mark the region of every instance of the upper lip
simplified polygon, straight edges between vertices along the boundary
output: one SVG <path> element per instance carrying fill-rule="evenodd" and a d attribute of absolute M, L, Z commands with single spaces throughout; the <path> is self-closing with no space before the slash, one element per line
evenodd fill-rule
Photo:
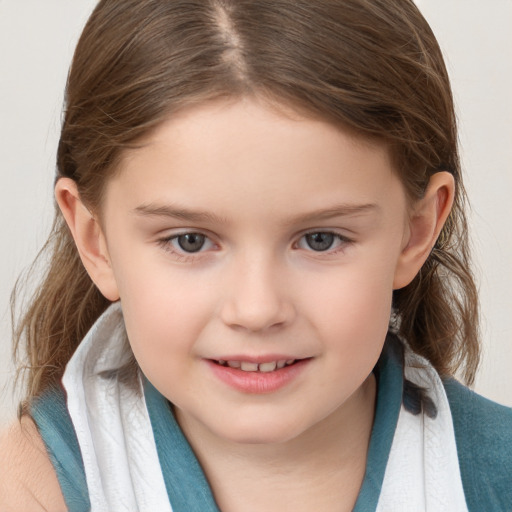
<path fill-rule="evenodd" d="M 290 360 L 295 360 L 306 359 L 303 357 L 299 357 L 291 355 L 279 354 L 272 354 L 255 356 L 247 355 L 236 354 L 230 355 L 216 357 L 207 358 L 214 361 L 240 361 L 258 364 L 266 363 L 283 360 L 287 361 Z"/>

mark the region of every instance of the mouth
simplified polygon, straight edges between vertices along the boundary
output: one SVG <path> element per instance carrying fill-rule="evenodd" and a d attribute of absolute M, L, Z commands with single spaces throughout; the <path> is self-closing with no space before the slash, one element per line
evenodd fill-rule
<path fill-rule="evenodd" d="M 268 394 L 279 390 L 298 378 L 305 370 L 313 358 L 287 359 L 281 356 L 274 357 L 267 357 L 262 360 L 249 360 L 243 357 L 232 356 L 228 359 L 207 359 L 206 361 L 215 376 L 230 387 L 240 392 L 252 394 Z"/>
<path fill-rule="evenodd" d="M 286 367 L 291 366 L 301 360 L 297 359 L 281 359 L 258 363 L 250 361 L 236 360 L 213 360 L 212 362 L 220 366 L 236 369 L 246 372 L 252 372 L 267 373 L 282 369 Z"/>
<path fill-rule="evenodd" d="M 278 391 L 297 379 L 305 370 L 314 358 L 310 357 L 302 359 L 287 359 L 282 356 L 268 357 L 249 360 L 243 356 L 232 356 L 228 359 L 206 359 L 208 364 L 215 376 L 230 387 L 243 393 L 254 394 L 266 394 Z"/>

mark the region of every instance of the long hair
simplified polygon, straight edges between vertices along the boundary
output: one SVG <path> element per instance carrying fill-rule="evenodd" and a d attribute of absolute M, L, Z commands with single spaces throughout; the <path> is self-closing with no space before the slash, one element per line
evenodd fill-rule
<path fill-rule="evenodd" d="M 411 0 L 123 0 L 101 0 L 90 17 L 78 43 L 67 82 L 62 130 L 58 149 L 56 178 L 68 177 L 76 181 L 81 198 L 91 211 L 99 211 L 106 182 L 116 171 L 124 149 L 136 147 L 138 141 L 176 113 L 193 105 L 225 97 L 257 96 L 284 103 L 367 137 L 387 142 L 395 167 L 411 203 L 422 197 L 431 175 L 440 170 L 449 171 L 457 182 L 453 210 L 420 274 L 406 287 L 393 293 L 394 326 L 416 352 L 426 357 L 445 376 L 461 370 L 467 383 L 473 382 L 479 356 L 477 293 L 470 268 L 466 223 L 465 196 L 458 156 L 456 122 L 449 80 L 440 49 L 429 26 Z M 14 329 L 15 353 L 26 352 L 27 399 L 58 382 L 70 357 L 91 325 L 109 304 L 92 283 L 82 265 L 67 227 L 57 207 L 53 228 L 44 252 L 49 264 L 39 286 Z"/>

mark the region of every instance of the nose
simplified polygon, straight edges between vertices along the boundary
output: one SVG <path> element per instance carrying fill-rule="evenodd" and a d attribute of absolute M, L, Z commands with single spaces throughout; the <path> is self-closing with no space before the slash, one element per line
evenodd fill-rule
<path fill-rule="evenodd" d="M 229 277 L 226 282 L 225 294 L 221 312 L 221 319 L 227 325 L 233 328 L 256 332 L 266 331 L 272 328 L 283 327 L 289 324 L 295 316 L 295 309 L 292 303 L 289 289 L 286 282 L 286 277 L 282 270 L 271 258 L 254 256 L 250 258 L 241 258 L 240 262 L 234 265 Z"/>

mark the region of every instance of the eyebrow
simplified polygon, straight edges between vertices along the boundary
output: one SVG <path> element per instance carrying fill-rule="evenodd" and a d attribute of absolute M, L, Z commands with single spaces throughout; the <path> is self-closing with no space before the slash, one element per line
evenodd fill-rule
<path fill-rule="evenodd" d="M 380 208 L 376 203 L 354 204 L 344 203 L 321 209 L 316 210 L 297 216 L 286 222 L 286 224 L 297 224 L 306 223 L 314 221 L 326 220 L 337 217 L 350 216 L 365 215 L 378 212 Z"/>
<path fill-rule="evenodd" d="M 159 205 L 150 203 L 141 205 L 137 207 L 133 210 L 134 213 L 145 217 L 163 217 L 176 219 L 191 222 L 205 222 L 221 224 L 228 224 L 227 219 L 219 216 L 211 212 L 199 210 L 193 210 L 182 207 L 170 205 Z M 315 221 L 326 220 L 334 217 L 363 215 L 376 212 L 380 209 L 377 204 L 371 203 L 365 204 L 341 204 L 326 208 L 312 211 L 292 218 L 285 222 L 285 225 L 293 225 Z"/>
<path fill-rule="evenodd" d="M 226 224 L 227 220 L 213 213 L 199 210 L 193 210 L 181 207 L 169 205 L 144 204 L 135 208 L 133 212 L 139 215 L 147 217 L 165 217 L 192 222 L 205 222 Z"/>

